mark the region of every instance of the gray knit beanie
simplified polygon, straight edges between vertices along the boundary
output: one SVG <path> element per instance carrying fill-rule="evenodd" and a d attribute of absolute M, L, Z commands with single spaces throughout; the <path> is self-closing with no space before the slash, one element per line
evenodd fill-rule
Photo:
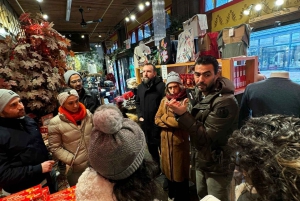
<path fill-rule="evenodd" d="M 0 113 L 1 113 L 10 100 L 15 97 L 19 97 L 20 96 L 16 93 L 10 90 L 4 89 L 0 89 Z"/>
<path fill-rule="evenodd" d="M 174 82 L 181 84 L 182 84 L 179 74 L 173 71 L 171 71 L 167 76 L 166 86 L 168 86 L 169 83 Z"/>
<path fill-rule="evenodd" d="M 69 84 L 69 80 L 72 75 L 77 74 L 82 78 L 80 74 L 81 73 L 79 73 L 76 71 L 72 70 L 68 70 L 68 71 L 64 73 L 64 76 L 65 82 L 68 86 Z"/>
<path fill-rule="evenodd" d="M 123 117 L 121 112 L 116 106 L 110 105 L 101 105 L 95 112 L 93 118 L 94 127 L 91 134 L 88 154 L 90 164 L 99 174 L 108 179 L 117 180 L 125 179 L 134 173 L 139 167 L 141 165 L 144 158 L 146 143 L 144 134 L 138 124 L 131 120 Z"/>

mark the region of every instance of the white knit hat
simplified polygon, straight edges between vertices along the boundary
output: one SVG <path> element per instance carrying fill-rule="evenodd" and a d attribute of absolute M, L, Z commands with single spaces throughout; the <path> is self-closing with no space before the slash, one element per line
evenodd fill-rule
<path fill-rule="evenodd" d="M 2 112 L 5 107 L 9 102 L 12 98 L 17 97 L 19 97 L 19 95 L 11 90 L 4 89 L 0 89 L 0 113 Z"/>
<path fill-rule="evenodd" d="M 68 86 L 69 84 L 69 80 L 72 75 L 77 74 L 81 77 L 80 73 L 79 73 L 76 71 L 72 70 L 68 70 L 68 71 L 64 73 L 64 76 L 65 82 Z"/>
<path fill-rule="evenodd" d="M 67 99 L 68 97 L 72 95 L 78 97 L 79 99 L 79 96 L 76 90 L 74 89 L 70 89 L 69 91 L 61 92 L 57 97 L 58 100 L 60 105 L 64 105 L 63 104 Z"/>
<path fill-rule="evenodd" d="M 90 164 L 99 174 L 108 179 L 117 180 L 125 179 L 134 173 L 139 167 L 141 165 L 144 158 L 146 143 L 144 134 L 138 124 L 129 119 L 123 117 L 121 111 L 116 106 L 110 105 L 101 105 L 95 112 L 93 118 L 94 127 L 91 134 L 88 155 Z"/>
<path fill-rule="evenodd" d="M 168 86 L 169 83 L 175 82 L 181 84 L 182 84 L 179 74 L 173 71 L 171 71 L 167 76 L 166 86 Z"/>

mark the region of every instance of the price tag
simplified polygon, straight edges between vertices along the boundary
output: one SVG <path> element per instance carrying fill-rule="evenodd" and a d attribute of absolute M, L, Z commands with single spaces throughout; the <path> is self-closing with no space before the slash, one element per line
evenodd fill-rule
<path fill-rule="evenodd" d="M 161 71 L 162 77 L 163 79 L 167 79 L 167 73 L 168 75 L 167 69 L 167 65 L 161 65 Z"/>
<path fill-rule="evenodd" d="M 229 31 L 229 37 L 235 36 L 234 35 L 234 28 L 230 28 Z"/>

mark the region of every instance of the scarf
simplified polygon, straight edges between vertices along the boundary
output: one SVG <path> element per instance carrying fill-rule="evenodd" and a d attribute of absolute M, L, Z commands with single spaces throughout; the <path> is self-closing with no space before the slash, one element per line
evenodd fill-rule
<path fill-rule="evenodd" d="M 58 110 L 61 114 L 65 115 L 66 118 L 74 124 L 77 125 L 76 121 L 80 121 L 85 118 L 86 114 L 86 110 L 85 106 L 81 103 L 79 101 L 79 108 L 78 112 L 74 113 L 71 113 L 67 110 L 61 106 L 60 106 Z"/>
<path fill-rule="evenodd" d="M 169 94 L 169 92 L 166 96 L 168 100 L 175 99 L 177 100 L 175 101 L 179 101 L 187 97 L 186 90 L 184 89 L 182 89 L 179 93 L 175 94 Z"/>

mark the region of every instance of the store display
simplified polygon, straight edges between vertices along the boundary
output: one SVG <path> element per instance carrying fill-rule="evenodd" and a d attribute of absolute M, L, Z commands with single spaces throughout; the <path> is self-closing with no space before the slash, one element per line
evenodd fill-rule
<path fill-rule="evenodd" d="M 183 23 L 183 27 L 184 31 L 186 31 L 192 28 L 193 30 L 193 36 L 196 37 L 201 36 L 205 34 L 207 29 L 208 29 L 207 18 L 206 14 L 199 14 L 195 15 L 191 18 L 184 22 Z"/>

